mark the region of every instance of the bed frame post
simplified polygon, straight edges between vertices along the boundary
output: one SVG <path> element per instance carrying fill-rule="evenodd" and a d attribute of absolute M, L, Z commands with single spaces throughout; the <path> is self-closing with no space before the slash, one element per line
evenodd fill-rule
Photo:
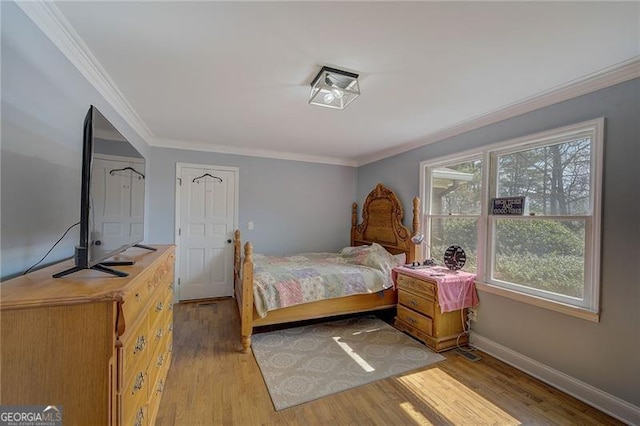
<path fill-rule="evenodd" d="M 414 197 L 413 202 L 413 212 L 412 235 L 415 235 L 420 232 L 421 213 L 420 212 L 420 201 L 419 197 Z M 415 246 L 414 259 L 410 260 L 413 262 L 414 260 L 423 258 L 422 253 L 422 244 Z"/>
<path fill-rule="evenodd" d="M 242 272 L 242 297 L 240 314 L 241 318 L 242 352 L 248 354 L 251 343 L 251 337 L 253 326 L 253 257 L 253 248 L 251 243 L 247 242 L 244 247 L 244 258 Z"/>
<path fill-rule="evenodd" d="M 351 231 L 351 241 L 350 245 L 352 246 L 356 244 L 354 242 L 355 240 L 356 235 L 357 217 L 357 204 L 355 201 L 352 205 L 352 210 Z"/>
<path fill-rule="evenodd" d="M 241 249 L 241 233 L 238 229 L 234 233 L 234 295 L 239 284 L 239 280 L 241 271 L 241 258 L 242 254 Z"/>

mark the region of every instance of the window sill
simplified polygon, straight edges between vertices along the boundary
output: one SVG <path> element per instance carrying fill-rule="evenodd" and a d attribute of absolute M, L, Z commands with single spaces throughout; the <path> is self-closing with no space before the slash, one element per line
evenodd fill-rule
<path fill-rule="evenodd" d="M 476 282 L 476 288 L 480 291 L 498 295 L 504 297 L 524 303 L 551 310 L 582 319 L 594 322 L 600 322 L 599 313 L 585 309 L 550 300 L 511 290 L 506 289 L 485 283 Z"/>

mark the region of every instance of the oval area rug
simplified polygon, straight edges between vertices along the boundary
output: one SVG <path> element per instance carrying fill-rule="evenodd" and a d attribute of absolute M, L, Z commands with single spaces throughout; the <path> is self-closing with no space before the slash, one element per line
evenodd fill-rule
<path fill-rule="evenodd" d="M 402 374 L 446 359 L 376 317 L 365 316 L 256 334 L 252 336 L 252 349 L 276 410 L 280 410 L 378 380 Z"/>

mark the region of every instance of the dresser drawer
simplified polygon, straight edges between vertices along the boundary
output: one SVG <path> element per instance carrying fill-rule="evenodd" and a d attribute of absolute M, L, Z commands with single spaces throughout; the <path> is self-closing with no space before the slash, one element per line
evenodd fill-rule
<path fill-rule="evenodd" d="M 157 415 L 158 407 L 161 401 L 165 386 L 167 374 L 170 366 L 171 358 L 169 353 L 166 358 L 163 366 L 159 373 L 159 376 L 154 386 L 150 390 L 150 396 L 149 411 L 151 416 L 149 419 L 149 424 L 151 425 L 155 424 L 156 418 L 153 416 Z"/>
<path fill-rule="evenodd" d="M 170 354 L 172 353 L 173 345 L 173 324 L 172 319 L 171 321 L 167 323 L 165 330 L 167 330 L 167 334 L 165 335 L 166 343 L 166 352 Z"/>
<path fill-rule="evenodd" d="M 167 313 L 172 302 L 172 295 L 171 297 L 163 286 L 162 289 L 157 289 L 161 291 L 155 292 L 152 297 L 152 302 L 149 308 L 149 318 L 150 324 L 154 324 L 162 317 L 166 316 L 166 312 Z"/>
<path fill-rule="evenodd" d="M 436 293 L 436 284 L 426 281 L 407 276 L 402 274 L 398 274 L 397 279 L 397 285 L 400 290 L 406 290 L 421 296 L 430 298 L 434 300 Z"/>
<path fill-rule="evenodd" d="M 413 310 L 426 315 L 432 318 L 434 317 L 435 306 L 435 302 L 433 300 L 422 297 L 406 291 L 400 290 L 398 293 L 398 303 L 407 307 Z"/>
<path fill-rule="evenodd" d="M 151 398 L 151 412 L 157 413 L 159 405 L 161 401 L 165 386 L 166 376 L 166 372 L 163 373 L 165 374 L 161 374 L 161 378 L 158 381 L 155 386 L 152 390 L 153 394 Z M 151 419 L 154 420 L 156 419 Z"/>
<path fill-rule="evenodd" d="M 138 319 L 144 313 L 144 310 L 149 301 L 150 293 L 151 295 L 150 288 L 145 282 L 141 282 L 130 291 L 129 291 L 124 295 L 122 303 L 122 308 L 125 324 L 125 333 L 129 327 L 133 326 Z"/>
<path fill-rule="evenodd" d="M 429 335 L 432 335 L 433 325 L 431 318 L 420 314 L 401 305 L 397 305 L 397 318 L 409 325 Z"/>
<path fill-rule="evenodd" d="M 166 339 L 168 348 L 172 347 L 173 335 L 173 302 L 170 306 L 170 310 L 168 315 L 165 320 L 165 332 L 166 330 L 165 339 Z M 171 349 L 167 351 L 171 352 Z"/>
<path fill-rule="evenodd" d="M 152 305 L 150 308 L 150 320 L 154 319 L 154 323 L 150 325 L 149 332 L 150 353 L 152 354 L 157 351 L 160 346 L 163 345 L 166 340 L 166 336 L 171 332 L 168 327 L 171 322 L 173 317 L 172 306 L 173 303 L 170 295 L 162 302 L 162 311 L 156 313 L 156 306 Z"/>
<path fill-rule="evenodd" d="M 161 349 L 160 350 L 167 352 L 165 353 L 170 353 L 172 348 L 173 327 L 172 316 L 164 319 L 163 322 L 164 327 L 163 330 L 163 335 L 159 345 Z"/>
<path fill-rule="evenodd" d="M 137 324 L 136 329 L 128 331 L 123 340 L 122 349 L 122 370 L 124 381 L 128 381 L 134 373 L 142 368 L 143 370 L 149 361 L 150 354 L 154 349 L 150 347 L 153 342 L 153 337 L 149 329 L 148 319 L 145 314 L 143 320 Z"/>
<path fill-rule="evenodd" d="M 138 407 L 134 410 L 133 415 L 129 418 L 124 420 L 123 425 L 128 426 L 145 426 L 149 424 L 148 419 L 148 415 L 149 411 L 147 405 L 143 404 Z"/>
<path fill-rule="evenodd" d="M 168 332 L 165 322 L 163 318 L 159 318 L 159 319 L 150 330 L 150 334 L 152 341 L 152 348 L 153 346 L 152 352 L 155 352 L 157 349 L 165 339 L 165 337 Z"/>
<path fill-rule="evenodd" d="M 141 408 L 146 406 L 148 399 L 149 377 L 146 370 L 140 370 L 131 375 L 130 379 L 122 390 L 121 396 L 122 410 L 122 418 L 125 419 L 125 424 L 134 424 L 135 421 L 131 422 L 131 419 L 135 419 Z"/>
<path fill-rule="evenodd" d="M 153 355 L 151 361 L 149 365 L 149 392 L 155 392 L 156 390 L 158 379 L 161 375 L 160 372 L 166 370 L 165 366 L 169 363 L 169 356 L 164 350 L 164 346 Z"/>

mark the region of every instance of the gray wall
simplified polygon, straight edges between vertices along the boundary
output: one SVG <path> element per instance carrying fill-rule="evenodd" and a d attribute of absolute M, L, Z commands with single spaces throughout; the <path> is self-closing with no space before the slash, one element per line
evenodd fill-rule
<path fill-rule="evenodd" d="M 1 2 L 1 92 L 2 96 L 1 141 L 1 256 L 0 277 L 4 279 L 20 273 L 39 260 L 51 247 L 69 226 L 80 220 L 80 191 L 83 121 L 89 106 L 93 104 L 128 138 L 144 156 L 148 156 L 148 146 L 124 122 L 79 72 L 23 13 L 13 2 Z M 78 240 L 78 229 L 76 226 L 47 258 L 45 264 L 72 256 L 74 247 Z"/>
<path fill-rule="evenodd" d="M 484 292 L 480 293 L 479 319 L 472 330 L 480 335 L 640 407 L 640 364 L 637 359 L 640 348 L 640 215 L 640 175 L 638 171 L 640 138 L 640 79 L 630 81 L 473 131 L 358 168 L 358 197 L 362 197 L 375 182 L 382 181 L 397 189 L 406 210 L 411 208 L 410 199 L 419 193 L 419 162 L 437 157 L 599 117 L 606 117 L 605 144 L 602 245 L 601 322 L 593 323 Z"/>
<path fill-rule="evenodd" d="M 155 243 L 174 242 L 175 161 L 240 167 L 240 227 L 246 238 L 254 242 L 257 251 L 268 253 L 289 253 L 305 250 L 334 250 L 348 243 L 351 201 L 360 202 L 379 181 L 397 191 L 407 212 L 411 212 L 411 198 L 418 194 L 419 161 L 601 116 L 607 117 L 605 156 L 601 323 L 592 323 L 483 292 L 475 332 L 640 407 L 640 365 L 637 361 L 640 338 L 640 284 L 638 262 L 640 257 L 639 204 L 639 132 L 638 128 L 640 81 L 629 82 L 480 129 L 356 169 L 346 167 L 157 148 L 149 149 L 93 88 L 14 3 L 2 2 L 2 35 L 1 260 L 0 278 L 19 273 L 41 258 L 67 227 L 78 221 L 83 118 L 90 104 L 94 104 L 138 149 L 148 160 L 147 201 L 148 241 Z M 71 256 L 78 237 L 75 229 L 47 259 L 47 263 Z M 246 223 L 253 220 L 257 229 L 248 232 Z"/>
<path fill-rule="evenodd" d="M 239 167 L 239 225 L 243 241 L 251 241 L 256 252 L 267 254 L 288 254 L 304 251 L 335 251 L 349 244 L 351 212 L 351 204 L 355 201 L 356 185 L 356 169 L 351 167 L 319 164 L 165 148 L 152 148 L 151 155 L 149 198 L 151 213 L 149 217 L 150 242 L 159 243 L 174 243 L 175 215 L 176 162 L 235 167 Z M 247 230 L 248 221 L 254 221 L 254 230 Z"/>
<path fill-rule="evenodd" d="M 147 159 L 146 241 L 153 243 L 174 242 L 175 161 L 240 167 L 240 197 L 239 214 L 240 227 L 246 239 L 251 239 L 257 251 L 276 254 L 310 250 L 335 250 L 348 244 L 351 204 L 356 198 L 356 169 L 350 167 L 156 148 L 152 149 L 136 134 L 66 58 L 14 3 L 2 2 L 2 71 L 1 222 L 1 263 L 0 276 L 3 280 L 19 274 L 40 259 L 69 226 L 79 221 L 83 121 L 90 104 L 94 104 Z M 78 240 L 77 226 L 63 239 L 42 264 L 46 265 L 72 256 Z M 246 230 L 248 220 L 255 223 L 255 231 Z"/>

